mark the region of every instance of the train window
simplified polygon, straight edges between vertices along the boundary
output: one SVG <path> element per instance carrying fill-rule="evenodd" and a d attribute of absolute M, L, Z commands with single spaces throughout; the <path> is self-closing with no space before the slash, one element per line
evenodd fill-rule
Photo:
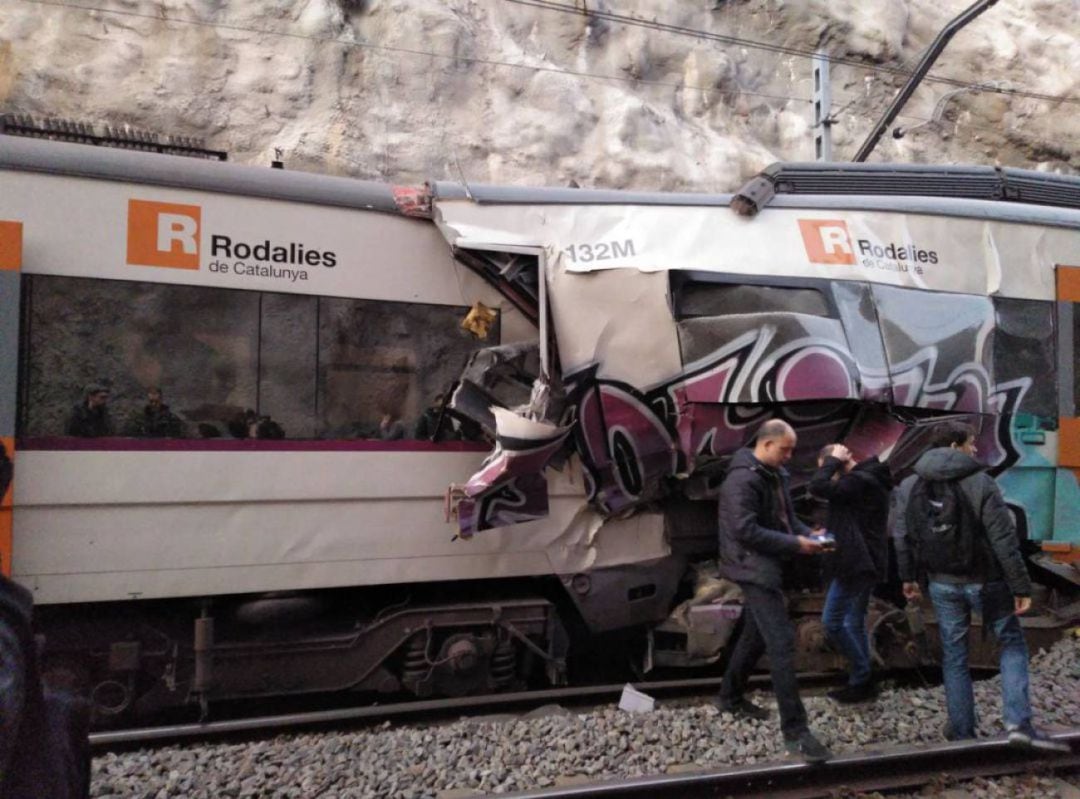
<path fill-rule="evenodd" d="M 799 287 L 748 285 L 690 280 L 682 280 L 673 284 L 673 299 L 676 318 L 681 319 L 708 316 L 721 316 L 743 314 L 794 313 L 826 317 L 830 316 L 828 303 L 823 294 L 815 289 Z"/>
<path fill-rule="evenodd" d="M 1029 383 L 1022 400 L 1024 411 L 1037 417 L 1052 418 L 1057 415 L 1058 396 L 1056 380 L 1030 380 L 1033 376 L 1054 374 L 1057 368 L 1057 353 L 1052 303 L 1046 301 L 996 297 L 993 301 L 996 325 L 991 340 L 992 352 L 993 378 L 996 385 L 1015 384 L 1019 381 Z"/>
<path fill-rule="evenodd" d="M 259 294 L 199 287 L 37 275 L 24 277 L 23 380 L 21 410 L 21 434 L 29 436 L 71 435 L 90 436 L 125 435 L 171 437 L 214 429 L 222 436 L 232 415 L 258 406 Z M 164 412 L 155 414 L 159 422 L 147 430 L 147 388 L 161 387 L 163 403 L 179 425 Z M 100 411 L 78 412 L 87 404 L 85 394 L 97 386 L 110 392 Z"/>
<path fill-rule="evenodd" d="M 446 440 L 467 437 L 460 424 L 447 419 L 434 431 L 436 398 L 450 388 L 473 351 L 499 341 L 498 320 L 488 341 L 477 341 L 459 325 L 468 308 L 420 304 L 265 293 L 152 283 L 27 274 L 24 285 L 19 431 L 24 437 L 75 436 L 127 436 L 165 438 L 357 438 Z"/>
<path fill-rule="evenodd" d="M 331 437 L 423 437 L 453 435 L 449 430 L 423 430 L 425 411 L 450 389 L 473 351 L 492 342 L 478 342 L 460 324 L 468 308 L 362 300 L 324 298 L 320 304 L 318 388 L 320 435 Z M 494 331 L 490 341 L 498 342 L 498 329 Z"/>

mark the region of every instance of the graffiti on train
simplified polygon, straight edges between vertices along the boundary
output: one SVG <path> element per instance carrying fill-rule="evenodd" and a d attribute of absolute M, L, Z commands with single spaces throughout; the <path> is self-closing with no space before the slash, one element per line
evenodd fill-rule
<path fill-rule="evenodd" d="M 587 498 L 599 512 L 611 516 L 643 503 L 661 500 L 672 491 L 672 481 L 687 477 L 710 464 L 717 464 L 749 441 L 756 427 L 767 417 L 780 417 L 791 423 L 799 433 L 798 461 L 812 461 L 812 454 L 825 444 L 843 439 L 858 457 L 881 453 L 898 470 L 910 465 L 926 442 L 917 435 L 926 412 L 968 414 L 978 423 L 980 455 L 995 474 L 1005 470 L 1020 458 L 1010 424 L 1031 384 L 1030 376 L 995 384 L 977 351 L 975 360 L 948 363 L 947 375 L 939 349 L 932 345 L 885 369 L 858 364 L 847 349 L 826 337 L 802 337 L 772 349 L 770 329 L 751 330 L 670 380 L 644 390 L 619 380 L 598 378 L 596 364 L 567 378 L 568 404 L 556 441 L 503 443 L 470 482 L 470 497 L 458 511 L 461 535 L 545 516 L 548 508 L 543 466 L 572 445 L 584 465 Z"/>

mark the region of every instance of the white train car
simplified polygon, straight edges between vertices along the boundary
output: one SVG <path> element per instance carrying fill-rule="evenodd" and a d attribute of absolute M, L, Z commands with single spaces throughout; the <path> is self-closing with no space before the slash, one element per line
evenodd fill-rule
<path fill-rule="evenodd" d="M 671 558 L 659 518 L 608 524 L 633 535 L 595 535 L 604 520 L 586 505 L 580 469 L 553 475 L 548 518 L 461 542 L 445 514 L 446 489 L 477 471 L 490 447 L 468 426 L 444 417 L 440 435 L 414 432 L 428 408 L 452 386 L 470 354 L 490 346 L 536 344 L 535 309 L 513 303 L 455 258 L 431 221 L 407 217 L 389 185 L 80 145 L 0 136 L 0 224 L 6 268 L 0 273 L 5 377 L 0 405 L 6 448 L 15 466 L 1 554 L 4 569 L 33 591 L 49 636 L 53 676 L 93 688 L 99 709 L 116 713 L 188 700 L 348 688 L 452 693 L 500 687 L 516 680 L 525 652 L 543 660 L 552 679 L 562 679 L 566 644 L 550 595 L 584 569 L 613 573 L 618 584 Z M 163 436 L 145 425 L 147 389 L 159 388 L 181 427 Z M 667 587 L 643 592 L 638 619 L 661 619 L 682 567 L 665 568 Z M 81 431 L 79 414 L 94 389 L 108 389 L 107 428 Z M 478 302 L 495 312 L 485 339 L 460 324 Z M 626 626 L 631 612 L 621 608 L 612 618 L 593 613 L 598 626 Z M 248 437 L 266 416 L 278 427 L 270 439 Z M 448 667 L 420 667 L 452 655 Z M 418 668 L 402 661 L 411 645 Z"/>

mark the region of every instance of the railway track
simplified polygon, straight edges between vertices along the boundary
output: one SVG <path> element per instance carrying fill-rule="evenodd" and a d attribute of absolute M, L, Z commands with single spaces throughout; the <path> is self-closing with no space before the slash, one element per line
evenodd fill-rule
<path fill-rule="evenodd" d="M 382 705 L 368 705 L 344 708 L 200 722 L 112 730 L 90 733 L 91 750 L 100 752 L 191 741 L 205 741 L 236 737 L 248 738 L 270 736 L 286 732 L 326 729 L 343 729 L 348 727 L 409 720 L 436 721 L 466 715 L 519 711 L 556 703 L 572 705 L 617 701 L 625 684 L 618 683 L 430 700 L 414 700 Z M 658 698 L 705 695 L 718 691 L 721 678 L 694 679 L 632 683 L 636 689 Z M 808 692 L 836 685 L 842 674 L 831 672 L 800 674 L 800 686 Z M 765 687 L 770 683 L 766 675 L 755 675 L 750 678 L 750 687 Z"/>
<path fill-rule="evenodd" d="M 1052 736 L 1069 744 L 1072 750 L 1068 755 L 1039 755 L 1012 747 L 1003 739 L 933 745 L 895 747 L 840 756 L 823 765 L 813 766 L 800 762 L 767 763 L 698 773 L 647 777 L 505 794 L 510 799 L 636 799 L 640 797 L 668 796 L 689 799 L 696 797 L 738 797 L 767 796 L 773 799 L 812 799 L 816 797 L 849 796 L 857 792 L 915 788 L 940 780 L 993 777 L 1039 770 L 1070 770 L 1080 768 L 1080 728 Z"/>

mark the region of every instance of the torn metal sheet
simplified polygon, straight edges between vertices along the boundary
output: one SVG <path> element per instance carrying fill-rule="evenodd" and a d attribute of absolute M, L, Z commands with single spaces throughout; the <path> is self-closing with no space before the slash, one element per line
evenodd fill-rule
<path fill-rule="evenodd" d="M 527 419 L 507 409 L 494 407 L 496 446 L 481 468 L 462 488 L 463 496 L 457 506 L 459 533 L 465 539 L 479 531 L 544 517 L 548 511 L 547 481 L 542 473 L 570 432 L 570 428 Z"/>

